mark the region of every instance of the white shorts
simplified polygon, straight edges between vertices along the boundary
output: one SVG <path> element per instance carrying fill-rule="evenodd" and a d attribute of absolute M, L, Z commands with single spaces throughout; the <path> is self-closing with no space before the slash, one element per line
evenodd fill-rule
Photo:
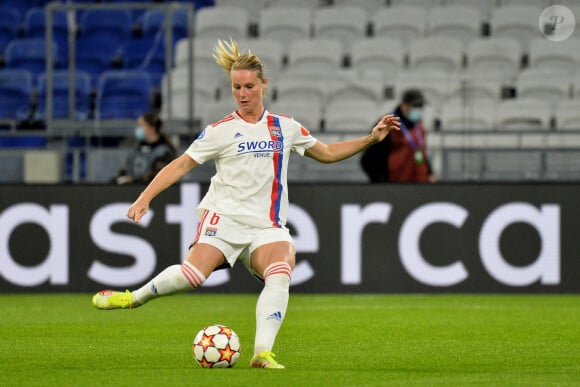
<path fill-rule="evenodd" d="M 259 228 L 247 225 L 210 211 L 206 210 L 203 215 L 198 227 L 198 234 L 192 245 L 196 243 L 203 243 L 211 245 L 215 247 L 223 253 L 229 267 L 233 267 L 236 261 L 240 260 L 253 275 L 259 278 L 261 277 L 252 269 L 250 262 L 251 253 L 257 248 L 268 243 L 283 241 L 288 242 L 295 245 L 288 229 L 284 228 Z"/>

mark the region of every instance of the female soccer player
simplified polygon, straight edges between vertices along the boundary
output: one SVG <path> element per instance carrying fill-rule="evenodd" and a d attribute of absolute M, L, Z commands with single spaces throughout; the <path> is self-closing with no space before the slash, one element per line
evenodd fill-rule
<path fill-rule="evenodd" d="M 333 163 L 347 158 L 384 139 L 390 131 L 399 129 L 398 119 L 391 115 L 384 115 L 368 135 L 348 141 L 326 144 L 313 138 L 306 128 L 290 117 L 269 112 L 265 109 L 263 98 L 268 82 L 261 59 L 250 52 L 241 54 L 237 42 L 218 40 L 213 55 L 217 63 L 226 70 L 230 78 L 233 96 L 239 108 L 218 122 L 208 125 L 183 154 L 161 170 L 129 208 L 126 216 L 138 223 L 148 210 L 151 200 L 176 182 L 193 168 L 211 159 L 215 160 L 217 172 L 212 178 L 209 189 L 196 211 L 199 221 L 198 233 L 190 248 L 184 263 L 168 267 L 144 286 L 132 292 L 101 291 L 93 297 L 94 307 L 101 309 L 136 308 L 155 298 L 198 288 L 215 269 L 232 266 L 239 259 L 250 272 L 265 283 L 256 305 L 256 330 L 254 350 L 251 367 L 266 368 L 285 368 L 275 360 L 271 350 L 287 309 L 291 274 L 295 264 L 295 250 L 292 239 L 285 225 L 288 207 L 287 170 L 290 151 L 294 151 L 323 163 Z"/>

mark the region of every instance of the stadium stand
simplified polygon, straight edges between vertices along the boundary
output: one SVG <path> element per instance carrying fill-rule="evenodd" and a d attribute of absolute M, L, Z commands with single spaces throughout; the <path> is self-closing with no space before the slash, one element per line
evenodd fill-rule
<path fill-rule="evenodd" d="M 47 48 L 44 39 L 36 38 L 21 38 L 11 40 L 7 46 L 5 52 L 5 67 L 13 69 L 21 69 L 29 71 L 34 77 L 45 71 L 46 65 Z M 51 47 L 52 51 L 53 67 L 56 68 L 60 65 L 61 61 L 59 57 L 59 52 L 56 42 Z"/>
<path fill-rule="evenodd" d="M 260 37 L 266 37 L 280 41 L 284 47 L 288 47 L 291 42 L 298 39 L 306 39 L 311 37 L 312 31 L 312 10 L 309 8 L 285 8 L 269 7 L 261 10 L 259 16 L 258 33 Z"/>
<path fill-rule="evenodd" d="M 167 30 L 165 25 L 167 14 L 162 10 L 152 10 L 150 11 L 146 11 L 142 16 L 142 33 L 145 38 L 153 39 L 159 34 Z M 176 9 L 172 14 L 172 36 L 174 44 L 181 39 L 190 37 L 189 36 L 187 13 L 184 9 Z"/>
<path fill-rule="evenodd" d="M 0 23 L 0 57 L 4 58 L 4 52 L 9 42 L 14 39 L 19 37 L 19 32 L 21 21 L 21 16 L 18 10 L 14 8 L 10 7 L 0 7 L 0 20 L 2 20 L 2 23 Z"/>
<path fill-rule="evenodd" d="M 33 79 L 32 75 L 29 71 L 21 69 L 2 69 L 0 72 L 0 120 L 23 120 L 27 118 L 31 115 L 32 107 L 33 85 Z"/>
<path fill-rule="evenodd" d="M 64 70 L 52 72 L 53 104 L 53 108 L 52 112 L 53 118 L 60 119 L 68 119 L 70 115 L 69 110 L 69 105 L 70 75 L 68 71 Z M 84 120 L 88 119 L 91 109 L 91 79 L 89 74 L 78 70 L 75 74 L 74 85 L 75 109 L 72 115 L 73 119 L 80 120 Z M 36 88 L 37 92 L 37 100 L 35 114 L 35 120 L 44 120 L 46 117 L 46 104 L 47 84 L 46 73 L 43 73 L 39 76 Z"/>
<path fill-rule="evenodd" d="M 152 84 L 150 74 L 145 71 L 139 70 L 116 71 L 112 70 L 103 73 L 99 78 L 97 92 L 97 108 L 96 112 L 97 118 L 101 120 L 114 119 L 127 119 L 134 120 L 142 114 L 151 110 L 152 106 Z"/>
<path fill-rule="evenodd" d="M 402 5 L 394 7 L 379 9 L 371 18 L 374 36 L 381 37 L 397 38 L 401 40 L 406 48 L 411 41 L 424 36 L 427 29 L 427 18 L 428 12 L 425 7 L 406 5 Z"/>
<path fill-rule="evenodd" d="M 348 54 L 351 52 L 354 41 L 364 38 L 367 34 L 368 26 L 368 17 L 367 13 L 363 8 L 355 6 L 334 6 L 336 7 L 319 8 L 314 10 L 313 15 L 314 38 L 319 39 L 332 39 L 336 40 L 341 44 L 343 52 Z"/>
<path fill-rule="evenodd" d="M 78 97 L 74 121 L 88 124 L 75 127 L 80 136 L 110 135 L 86 128 L 100 125 L 99 117 L 106 125 L 123 115 L 131 131 L 136 113 L 100 113 L 107 110 L 99 80 L 108 71 L 145 70 L 150 80 L 146 107 L 160 109 L 165 118 L 172 112 L 171 130 L 183 134 L 182 141 L 189 142 L 191 133 L 235 109 L 228 80 L 211 56 L 216 37 L 232 38 L 263 58 L 270 81 L 266 105 L 273 112 L 293 115 L 322 139 L 350 138 L 358 129 L 368 130 L 372 124 L 333 122 L 331 115 L 345 100 L 389 110 L 405 88 L 420 87 L 429 101 L 424 113 L 427 130 L 431 131 L 429 146 L 442 180 L 579 179 L 568 165 L 579 156 L 572 151 L 580 146 L 580 120 L 578 105 L 580 98 L 580 27 L 567 41 L 554 43 L 540 35 L 538 20 L 541 10 L 554 2 L 547 0 L 323 0 L 319 1 L 287 0 L 182 0 L 195 5 L 194 36 L 188 37 L 182 15 L 175 18 L 172 72 L 171 112 L 168 105 L 168 91 L 160 80 L 166 77 L 162 10 L 133 9 L 113 12 L 124 22 L 101 16 L 110 11 L 76 10 L 78 27 L 75 61 L 77 81 L 86 85 L 85 71 L 91 81 L 90 97 Z M 35 77 L 45 71 L 45 55 L 37 55 L 36 65 L 24 65 L 31 83 L 18 92 L 2 93 L 2 74 L 20 66 L 11 58 L 0 71 L 0 119 L 6 119 L 11 133 L 46 117 L 44 81 Z M 0 11 L 9 13 L 0 27 L 0 46 L 30 38 L 45 40 L 45 0 L 0 0 Z M 68 25 L 61 9 L 54 14 L 53 38 L 56 43 L 53 115 L 59 120 L 68 118 L 68 83 L 61 85 L 67 74 Z M 356 160 L 340 165 L 347 172 L 334 174 L 298 160 L 291 179 L 306 181 L 365 181 Z M 524 164 L 503 159 L 510 166 L 494 172 L 491 152 L 524 154 L 539 152 L 541 163 L 536 172 L 524 174 Z M 322 49 L 306 50 L 327 40 L 337 43 L 327 56 Z M 76 0 L 69 3 L 122 4 L 123 0 Z M 580 21 L 580 2 L 569 0 L 565 2 Z M 193 83 L 188 81 L 190 41 L 193 49 Z M 435 43 L 450 37 L 460 38 L 461 43 L 448 43 L 440 49 Z M 97 24 L 106 19 L 103 26 L 95 26 L 89 16 L 98 13 Z M 163 4 L 169 1 L 149 0 L 142 4 Z M 193 91 L 193 107 L 188 100 L 190 83 Z M 117 144 L 103 136 L 96 142 Z M 193 108 L 194 120 L 189 122 L 189 109 Z M 87 182 L 97 175 L 86 173 Z M 153 51 L 156 36 L 161 43 Z M 11 106 L 13 96 L 21 101 Z M 16 158 L 6 163 L 18 166 Z"/>

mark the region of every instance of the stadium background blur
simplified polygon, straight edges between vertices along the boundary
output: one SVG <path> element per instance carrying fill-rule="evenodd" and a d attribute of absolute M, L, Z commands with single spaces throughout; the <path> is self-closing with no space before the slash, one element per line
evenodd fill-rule
<path fill-rule="evenodd" d="M 264 59 L 271 82 L 266 102 L 269 110 L 293 115 L 319 138 L 332 142 L 367 130 L 381 113 L 392 109 L 401 93 L 408 87 L 419 87 L 427 97 L 425 124 L 428 131 L 428 146 L 435 171 L 442 181 L 574 181 L 580 177 L 580 103 L 580 29 L 561 43 L 541 33 L 540 13 L 550 5 L 562 4 L 580 20 L 580 1 L 525 0 L 200 0 L 176 2 L 144 1 L 133 3 L 114 1 L 75 1 L 52 3 L 42 0 L 0 0 L 1 26 L 0 39 L 0 183 L 106 183 L 127 154 L 126 136 L 131 136 L 138 114 L 155 108 L 163 114 L 166 129 L 182 151 L 201 128 L 235 108 L 224 72 L 212 62 L 211 51 L 216 39 L 232 37 Z M 331 169 L 298 157 L 291 165 L 288 179 L 293 182 L 365 182 L 356 156 Z M 204 166 L 185 178 L 189 181 L 208 182 L 214 167 Z M 47 50 L 48 34 L 53 36 L 52 50 Z M 53 29 L 46 28 L 47 12 L 52 20 Z M 170 37 L 165 33 L 165 24 L 173 25 Z"/>

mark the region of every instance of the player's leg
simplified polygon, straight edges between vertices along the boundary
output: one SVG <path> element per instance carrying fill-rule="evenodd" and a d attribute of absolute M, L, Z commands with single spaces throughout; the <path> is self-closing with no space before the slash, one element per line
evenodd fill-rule
<path fill-rule="evenodd" d="M 217 248 L 208 244 L 200 243 L 195 243 L 190 249 L 184 263 L 180 265 L 176 264 L 168 267 L 161 272 L 145 285 L 134 291 L 118 292 L 107 290 L 102 291 L 96 294 L 93 298 L 93 303 L 96 308 L 101 309 L 109 309 L 132 308 L 138 307 L 153 299 L 160 297 L 179 293 L 191 290 L 200 287 L 214 269 L 225 263 L 224 254 Z"/>
<path fill-rule="evenodd" d="M 264 280 L 264 287 L 258 299 L 256 310 L 256 332 L 254 350 L 254 356 L 251 362 L 251 367 L 272 368 L 285 368 L 273 359 L 272 349 L 277 335 L 285 316 L 288 303 L 291 274 L 295 263 L 295 250 L 293 244 L 288 241 L 277 241 L 260 246 L 252 252 L 250 260 L 252 269 Z"/>

